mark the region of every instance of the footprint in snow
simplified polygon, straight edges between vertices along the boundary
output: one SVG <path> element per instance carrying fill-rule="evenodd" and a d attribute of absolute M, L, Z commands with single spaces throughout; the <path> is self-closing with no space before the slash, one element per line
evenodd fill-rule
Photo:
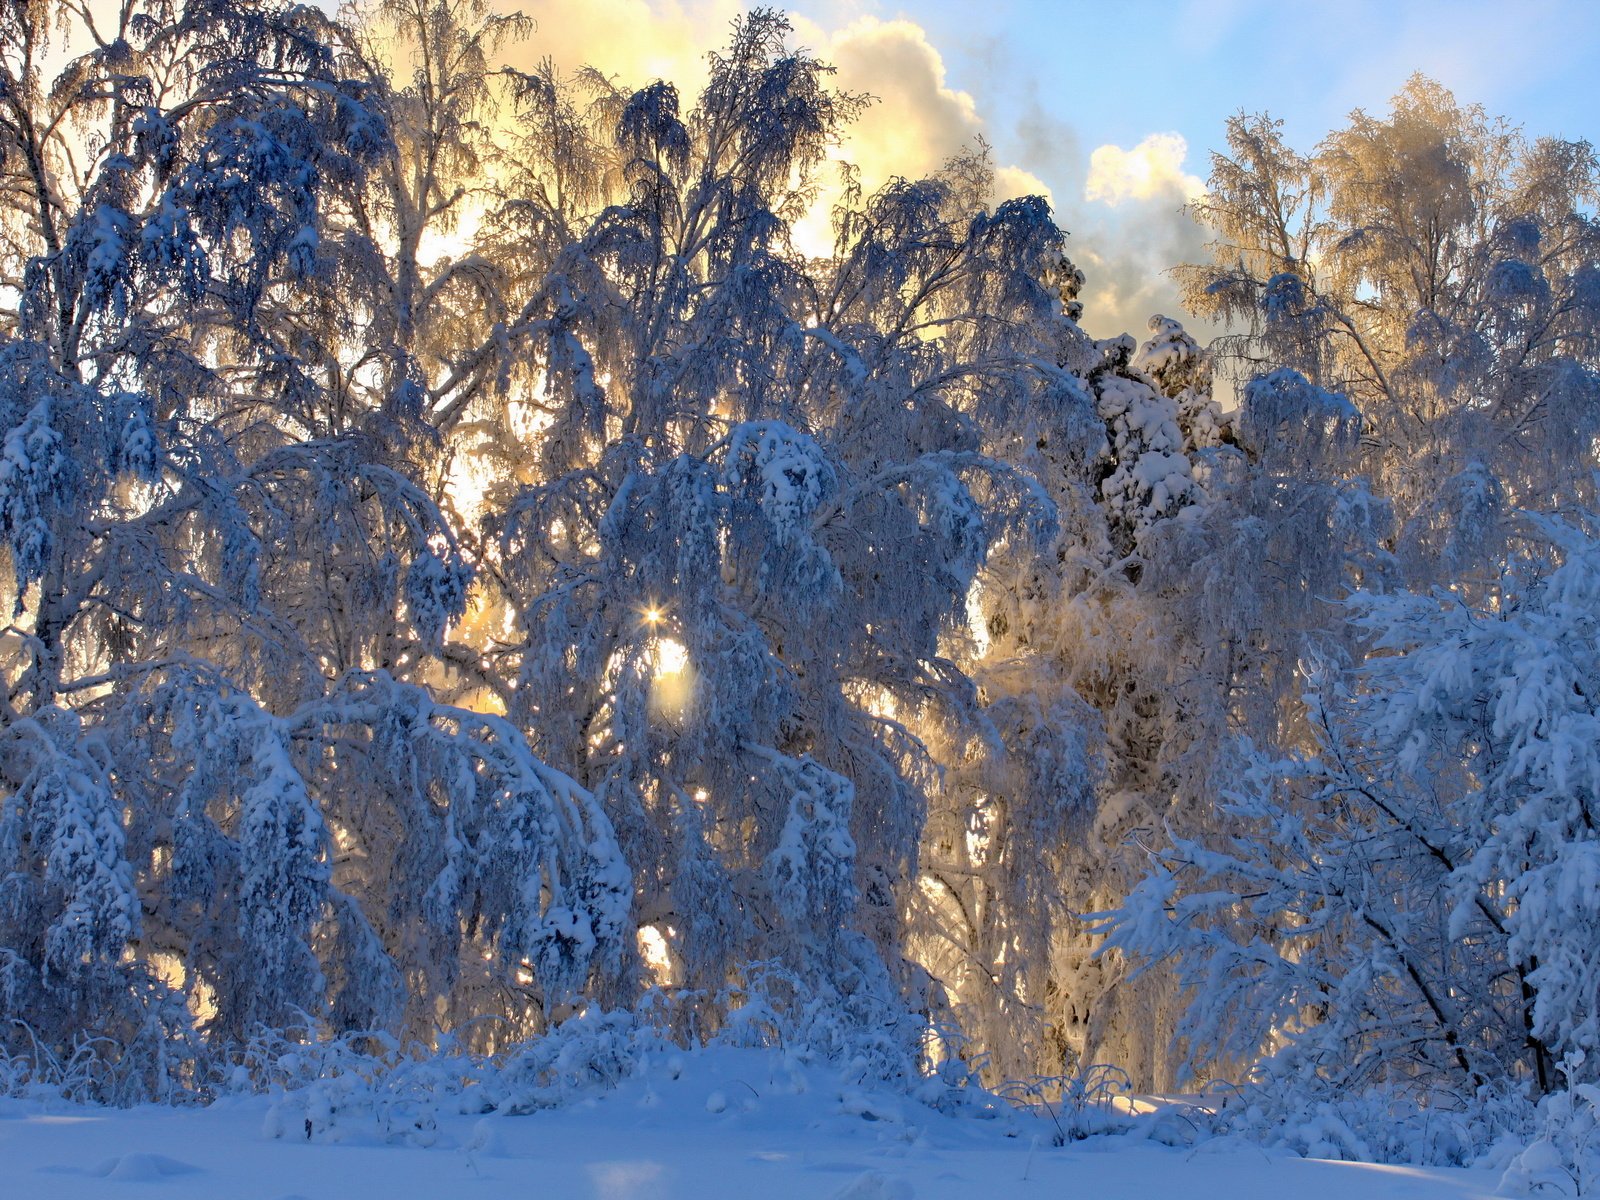
<path fill-rule="evenodd" d="M 131 1152 L 104 1161 L 89 1171 L 91 1175 L 114 1180 L 132 1182 L 151 1182 L 174 1176 L 201 1172 L 200 1168 L 165 1156 L 141 1152 Z"/>
<path fill-rule="evenodd" d="M 914 1192 L 909 1182 L 902 1179 L 891 1179 L 873 1170 L 865 1173 L 835 1194 L 834 1200 L 914 1200 Z"/>

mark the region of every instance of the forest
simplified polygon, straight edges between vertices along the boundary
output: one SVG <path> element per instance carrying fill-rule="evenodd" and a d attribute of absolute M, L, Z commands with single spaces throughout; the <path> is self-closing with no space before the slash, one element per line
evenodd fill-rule
<path fill-rule="evenodd" d="M 16 0 L 0 23 L 0 1093 L 60 1086 L 95 1102 L 198 1101 L 281 1078 L 283 1057 L 315 1046 L 504 1063 L 514 1109 L 574 1039 L 786 1045 L 919 1095 L 1061 1097 L 1112 1071 L 1139 1093 L 1231 1088 L 1249 1101 L 1236 1125 L 1269 1132 L 1316 1108 L 1378 1158 L 1463 1162 L 1485 1135 L 1557 1118 L 1559 1154 L 1583 1156 L 1600 1105 L 1600 218 L 1600 165 L 1590 144 L 1531 135 L 1418 74 L 1392 101 L 1297 149 L 1267 113 L 1229 120 L 1192 213 L 1212 238 L 1205 261 L 1173 265 L 1189 312 L 1228 331 L 1206 346 L 1169 315 L 1109 340 L 1081 330 L 1083 274 L 1043 197 L 1000 197 L 985 146 L 873 190 L 831 152 L 871 98 L 841 90 L 777 11 L 750 11 L 709 54 L 706 87 L 504 66 L 502 48 L 537 32 L 482 0 L 378 0 L 338 16 L 278 0 Z M 830 245 L 794 236 L 826 204 Z"/>

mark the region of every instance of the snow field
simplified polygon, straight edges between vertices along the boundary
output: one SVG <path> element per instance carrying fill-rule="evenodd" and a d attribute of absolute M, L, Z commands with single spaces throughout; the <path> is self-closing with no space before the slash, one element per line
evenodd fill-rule
<path fill-rule="evenodd" d="M 1226 1138 L 1176 1147 L 1157 1140 L 1182 1122 L 1138 1121 L 1131 1132 L 1052 1146 L 1050 1122 L 1023 1114 L 946 1115 L 905 1098 L 854 1085 L 827 1068 L 798 1066 L 778 1052 L 719 1048 L 655 1059 L 613 1091 L 522 1117 L 440 1112 L 430 1147 L 385 1143 L 368 1117 L 334 1124 L 337 1141 L 310 1141 L 284 1117 L 294 1105 L 268 1096 L 227 1098 L 204 1109 L 97 1109 L 38 1099 L 0 1101 L 0 1196 L 8 1200 L 105 1200 L 111 1198 L 266 1200 L 525 1200 L 950 1200 L 994 1197 L 1273 1200 L 1461 1200 L 1492 1195 L 1499 1178 L 1495 1171 L 1408 1168 L 1307 1160 Z"/>

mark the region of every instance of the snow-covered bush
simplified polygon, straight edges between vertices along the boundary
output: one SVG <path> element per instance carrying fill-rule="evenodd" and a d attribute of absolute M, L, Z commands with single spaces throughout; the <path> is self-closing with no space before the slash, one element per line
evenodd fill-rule
<path fill-rule="evenodd" d="M 1499 1168 L 1529 1143 L 1535 1132 L 1534 1106 L 1520 1087 L 1486 1088 L 1470 1098 L 1441 1095 L 1419 1098 L 1413 1090 L 1380 1087 L 1340 1094 L 1321 1092 L 1310 1099 L 1297 1081 L 1262 1076 L 1243 1086 L 1213 1087 L 1197 1106 L 1209 1134 L 1240 1137 L 1303 1156 L 1348 1161 Z"/>
<path fill-rule="evenodd" d="M 464 1054 L 451 1042 L 437 1048 L 413 1044 L 406 1047 L 384 1033 L 348 1033 L 332 1037 L 304 1028 L 293 1038 L 266 1030 L 250 1040 L 228 1083 L 267 1093 L 273 1098 L 262 1123 L 266 1137 L 334 1143 L 389 1143 L 425 1148 L 438 1144 L 439 1114 L 460 1111 L 468 1090 L 482 1084 L 487 1065 Z"/>
<path fill-rule="evenodd" d="M 636 1073 L 649 1054 L 664 1055 L 671 1047 L 648 1022 L 627 1011 L 604 1012 L 591 1006 L 561 1022 L 545 1034 L 509 1051 L 499 1060 L 484 1082 L 482 1101 L 485 1109 L 508 1115 L 523 1114 L 543 1108 L 560 1107 L 590 1095 L 612 1089 Z"/>
<path fill-rule="evenodd" d="M 1600 1185 L 1600 1089 L 1581 1083 L 1571 1089 L 1554 1092 L 1540 1100 L 1538 1110 L 1519 1140 L 1504 1151 L 1510 1154 L 1495 1194 L 1503 1196 L 1593 1196 Z"/>

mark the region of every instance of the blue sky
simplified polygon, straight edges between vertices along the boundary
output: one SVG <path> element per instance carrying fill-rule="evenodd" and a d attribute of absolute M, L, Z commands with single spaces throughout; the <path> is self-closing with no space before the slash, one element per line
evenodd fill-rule
<path fill-rule="evenodd" d="M 1531 132 L 1600 141 L 1600 4 L 1592 0 L 1386 0 L 1344 0 L 1338 3 L 1251 0 L 986 0 L 979 4 L 929 1 L 915 4 L 841 3 L 794 6 L 830 25 L 867 13 L 911 18 L 942 52 L 951 85 L 971 92 L 994 113 L 996 133 L 1032 101 L 1075 125 L 1087 144 L 1131 144 L 1155 130 L 1177 130 L 1194 146 L 1210 144 L 1231 112 L 1266 108 L 1285 118 L 1291 138 L 1312 142 L 1356 106 L 1381 109 L 1412 71 L 1423 70 L 1468 100 L 1525 124 Z"/>

